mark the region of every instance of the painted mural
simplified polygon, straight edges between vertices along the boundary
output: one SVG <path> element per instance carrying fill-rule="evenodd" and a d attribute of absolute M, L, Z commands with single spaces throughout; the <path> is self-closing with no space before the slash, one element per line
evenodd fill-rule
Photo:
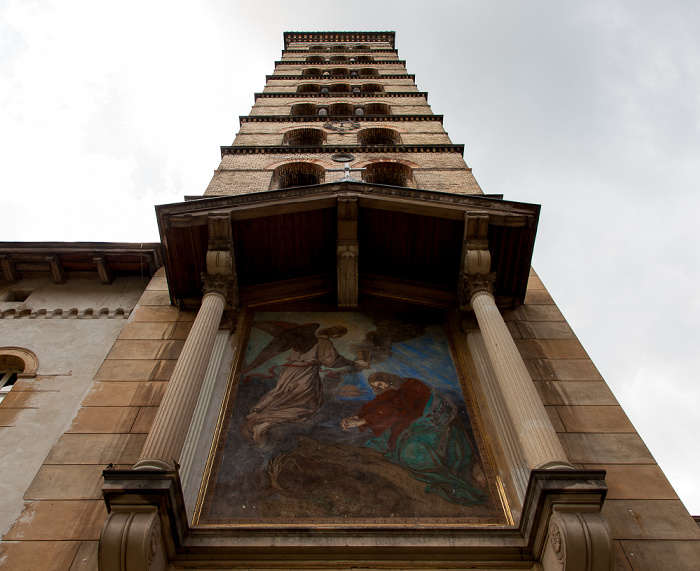
<path fill-rule="evenodd" d="M 399 521 L 418 518 L 458 518 L 470 521 L 497 521 L 500 512 L 494 501 L 493 480 L 482 456 L 444 328 L 434 315 L 384 315 L 367 313 L 257 312 L 249 326 L 247 346 L 221 434 L 200 521 L 204 523 L 285 521 L 366 520 Z"/>

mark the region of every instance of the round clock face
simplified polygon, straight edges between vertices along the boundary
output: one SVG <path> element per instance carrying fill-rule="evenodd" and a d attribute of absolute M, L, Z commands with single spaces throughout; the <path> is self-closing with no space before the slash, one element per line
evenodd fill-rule
<path fill-rule="evenodd" d="M 360 123 L 356 121 L 350 120 L 335 120 L 333 121 L 329 121 L 324 124 L 324 127 L 327 129 L 336 131 L 341 132 L 346 132 L 359 129 L 360 127 Z"/>

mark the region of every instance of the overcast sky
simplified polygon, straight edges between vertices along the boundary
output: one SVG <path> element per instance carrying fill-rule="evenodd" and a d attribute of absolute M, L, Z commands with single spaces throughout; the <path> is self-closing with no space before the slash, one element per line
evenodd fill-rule
<path fill-rule="evenodd" d="M 271 1 L 147 1 L 3 0 L 0 9 L 0 240 L 158 241 L 153 205 L 203 193 L 220 158 L 219 146 L 231 144 L 238 129 L 238 115 L 246 115 L 282 50 L 284 30 L 396 30 L 399 52 L 436 113 L 445 115 L 445 127 L 454 143 L 465 143 L 465 158 L 485 192 L 543 205 L 533 265 L 692 514 L 700 514 L 698 339 L 700 311 L 697 222 L 700 201 L 700 2 L 694 1 L 496 2 L 492 0 L 432 2 L 403 1 L 303 2 Z"/>

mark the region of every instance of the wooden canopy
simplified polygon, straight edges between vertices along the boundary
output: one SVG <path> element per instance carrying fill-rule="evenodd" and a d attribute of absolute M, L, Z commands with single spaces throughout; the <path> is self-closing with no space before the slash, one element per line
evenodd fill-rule
<path fill-rule="evenodd" d="M 467 216 L 488 216 L 488 245 L 492 259 L 491 271 L 496 272 L 496 300 L 500 307 L 515 307 L 522 302 L 525 294 L 540 209 L 539 205 L 512 202 L 481 195 L 462 195 L 348 181 L 242 195 L 205 198 L 156 207 L 172 303 L 184 307 L 197 307 L 201 299 L 201 273 L 206 271 L 205 257 L 210 244 L 209 218 L 229 218 L 241 302 L 253 305 L 325 295 L 336 291 L 337 268 L 336 249 L 339 239 L 346 240 L 350 231 L 358 252 L 358 279 L 360 304 L 365 296 L 377 296 L 445 308 L 455 303 L 462 263 Z M 348 219 L 339 203 L 355 203 L 353 218 Z"/>

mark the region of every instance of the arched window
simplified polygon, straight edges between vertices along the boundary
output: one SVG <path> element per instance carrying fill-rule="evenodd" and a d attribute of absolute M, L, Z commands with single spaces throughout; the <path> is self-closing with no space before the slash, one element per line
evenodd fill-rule
<path fill-rule="evenodd" d="M 303 127 L 305 128 L 294 129 L 285 133 L 283 140 L 283 144 L 296 147 L 305 146 L 319 146 L 324 144 L 326 140 L 326 133 L 320 129 Z"/>
<path fill-rule="evenodd" d="M 411 168 L 400 163 L 388 162 L 377 162 L 368 164 L 363 174 L 363 180 L 368 183 L 375 184 L 382 184 L 405 187 L 412 186 L 413 182 L 413 176 Z"/>
<path fill-rule="evenodd" d="M 328 111 L 327 107 L 320 107 L 318 110 L 318 115 L 321 116 L 326 116 L 328 115 Z"/>
<path fill-rule="evenodd" d="M 346 103 L 334 103 L 330 105 L 329 112 L 330 115 L 339 116 L 348 116 L 353 115 L 353 108 L 352 104 Z"/>
<path fill-rule="evenodd" d="M 319 68 L 305 68 L 304 70 L 303 68 L 301 75 L 304 76 L 318 76 L 322 75 L 322 70 Z"/>
<path fill-rule="evenodd" d="M 374 62 L 374 58 L 371 56 L 361 55 L 363 56 L 358 56 L 356 61 L 364 63 Z"/>
<path fill-rule="evenodd" d="M 344 52 L 348 51 L 348 49 L 345 45 L 341 44 L 337 44 L 332 46 L 331 47 L 331 51 L 334 52 Z"/>
<path fill-rule="evenodd" d="M 351 90 L 350 85 L 346 84 L 343 84 L 338 83 L 334 84 L 330 84 L 330 92 L 335 93 L 349 93 Z"/>
<path fill-rule="evenodd" d="M 310 52 L 321 52 L 326 51 L 326 47 L 322 45 L 312 45 L 309 49 Z"/>
<path fill-rule="evenodd" d="M 359 70 L 359 74 L 363 76 L 374 76 L 378 75 L 378 71 L 374 68 L 362 68 Z"/>
<path fill-rule="evenodd" d="M 335 56 L 331 56 L 329 59 L 330 62 L 347 62 L 349 57 L 336 55 Z"/>
<path fill-rule="evenodd" d="M 0 403 L 10 391 L 19 377 L 33 377 L 36 373 L 38 365 L 38 361 L 35 354 L 28 350 L 16 347 L 0 347 Z"/>
<path fill-rule="evenodd" d="M 352 92 L 355 93 L 360 93 L 361 91 L 360 87 L 359 86 L 355 86 L 352 88 Z"/>
<path fill-rule="evenodd" d="M 389 105 L 384 103 L 368 103 L 364 105 L 364 110 L 366 115 L 390 115 L 391 111 Z"/>
<path fill-rule="evenodd" d="M 302 93 L 318 93 L 319 91 L 319 84 L 307 83 L 305 84 L 300 84 L 297 88 L 297 92 Z"/>
<path fill-rule="evenodd" d="M 271 189 L 280 189 L 293 187 L 314 185 L 324 183 L 325 171 L 321 166 L 312 163 L 300 162 L 296 162 L 279 166 L 274 171 L 272 179 Z"/>
<path fill-rule="evenodd" d="M 399 132 L 393 129 L 381 127 L 372 127 L 361 130 L 358 134 L 358 143 L 362 145 L 392 145 L 401 144 L 401 138 Z"/>
<path fill-rule="evenodd" d="M 353 50 L 356 51 L 366 51 L 370 50 L 370 46 L 369 45 L 359 44 L 355 46 L 354 46 Z"/>
<path fill-rule="evenodd" d="M 351 71 L 347 68 L 334 68 L 330 71 L 330 75 L 335 76 L 345 75 L 349 75 Z"/>
<path fill-rule="evenodd" d="M 319 56 L 315 55 L 316 56 L 308 56 L 306 59 L 306 63 L 313 64 L 320 64 L 325 63 L 325 59 L 323 56 Z"/>
<path fill-rule="evenodd" d="M 309 103 L 300 103 L 292 106 L 291 111 L 291 116 L 307 116 L 316 115 L 317 108 L 316 105 Z"/>
<path fill-rule="evenodd" d="M 370 93 L 383 92 L 384 90 L 383 86 L 380 84 L 370 83 L 366 83 L 361 85 L 361 91 L 364 93 Z"/>
<path fill-rule="evenodd" d="M 360 106 L 356 107 L 355 106 L 354 112 L 355 116 L 363 116 L 364 114 L 364 109 Z"/>

